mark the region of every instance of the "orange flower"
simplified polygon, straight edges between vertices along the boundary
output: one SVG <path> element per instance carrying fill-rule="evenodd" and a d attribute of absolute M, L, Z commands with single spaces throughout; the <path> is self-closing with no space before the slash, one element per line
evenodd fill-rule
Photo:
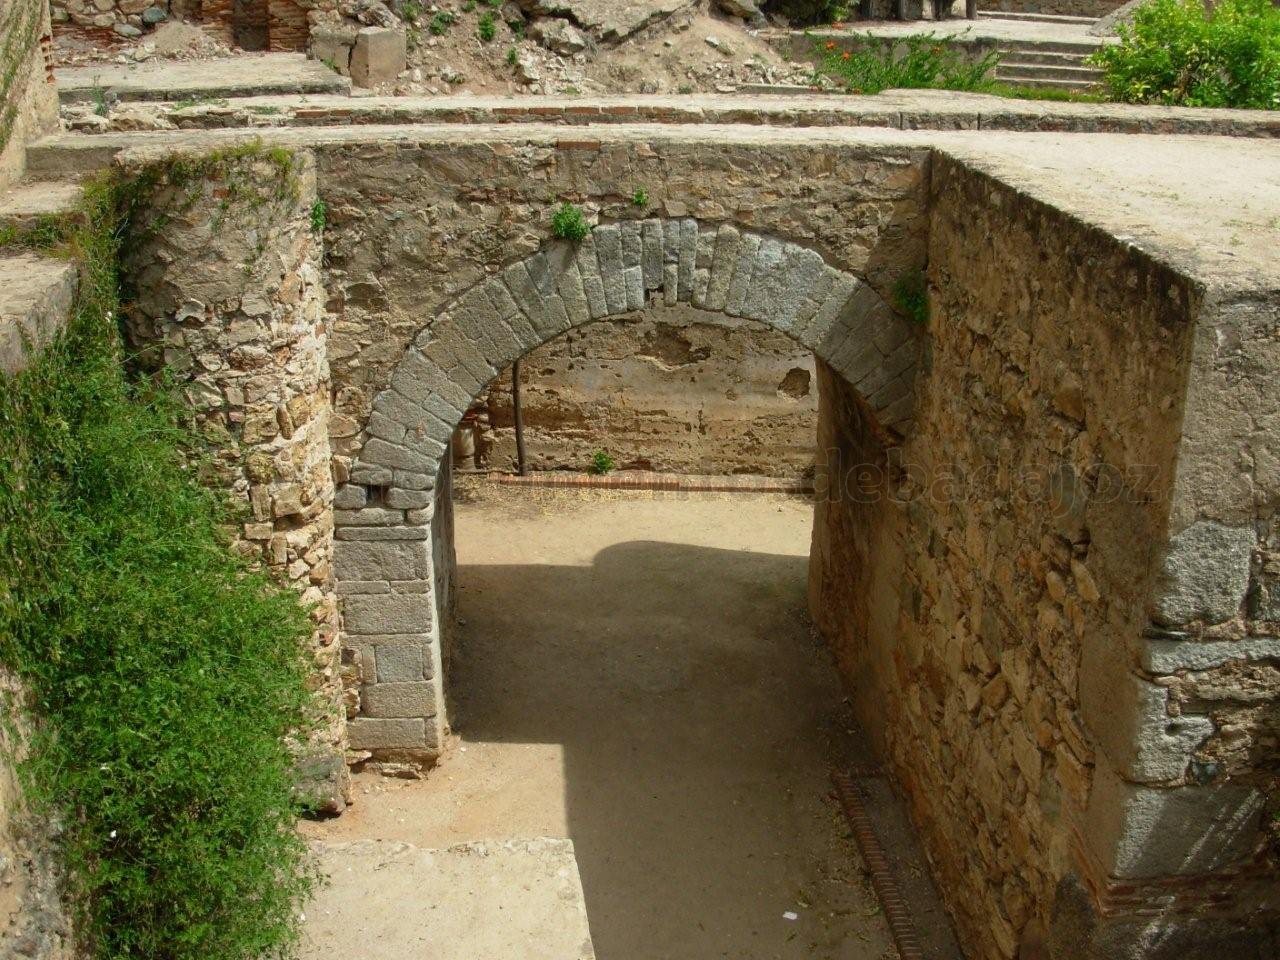
<path fill-rule="evenodd" d="M 836 43 L 833 41 L 828 41 L 825 46 L 828 51 L 834 50 L 836 47 Z"/>
<path fill-rule="evenodd" d="M 842 59 L 846 61 L 851 59 L 851 52 L 847 51 L 842 54 Z"/>

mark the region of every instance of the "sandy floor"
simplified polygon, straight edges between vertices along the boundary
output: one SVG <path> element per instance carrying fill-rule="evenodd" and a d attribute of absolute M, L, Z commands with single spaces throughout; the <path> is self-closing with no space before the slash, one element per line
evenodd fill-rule
<path fill-rule="evenodd" d="M 602 960 L 673 960 L 714 957 L 867 960 L 896 956 L 845 826 L 828 792 L 831 763 L 863 763 L 828 655 L 811 637 L 803 606 L 811 510 L 807 501 L 779 496 L 691 496 L 491 490 L 481 500 L 458 503 L 459 624 L 450 683 L 459 738 L 451 756 L 424 782 L 358 778 L 356 807 L 337 821 L 310 827 L 312 834 L 336 840 L 376 837 L 435 847 L 484 838 L 560 836 L 574 840 L 596 949 Z"/>

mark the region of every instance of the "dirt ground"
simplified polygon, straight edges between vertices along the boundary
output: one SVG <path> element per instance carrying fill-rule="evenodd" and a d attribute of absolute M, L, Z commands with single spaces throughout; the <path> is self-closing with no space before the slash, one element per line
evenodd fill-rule
<path fill-rule="evenodd" d="M 356 806 L 338 820 L 308 826 L 310 835 L 338 841 L 378 838 L 436 848 L 472 840 L 543 836 L 571 838 L 575 844 L 595 947 L 601 960 L 703 960 L 708 957 L 879 960 L 896 956 L 848 830 L 830 794 L 829 767 L 867 763 L 827 653 L 812 637 L 803 605 L 812 508 L 808 500 L 774 495 L 678 495 L 487 488 L 481 494 L 460 490 L 457 506 L 459 613 L 450 682 L 457 739 L 447 759 L 424 782 L 358 777 Z M 379 897 L 376 875 L 363 895 Z"/>

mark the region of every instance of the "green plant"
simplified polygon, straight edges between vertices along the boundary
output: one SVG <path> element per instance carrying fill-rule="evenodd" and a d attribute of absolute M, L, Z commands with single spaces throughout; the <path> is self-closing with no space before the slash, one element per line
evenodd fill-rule
<path fill-rule="evenodd" d="M 897 280 L 893 289 L 894 304 L 911 320 L 919 326 L 925 327 L 929 324 L 930 313 L 927 280 L 923 271 L 917 269 L 905 272 Z"/>
<path fill-rule="evenodd" d="M 592 456 L 588 469 L 589 473 L 597 475 L 604 475 L 614 470 L 617 466 L 615 459 L 605 451 L 601 450 L 597 450 Z"/>
<path fill-rule="evenodd" d="M 490 42 L 496 37 L 497 29 L 495 17 L 492 13 L 486 12 L 480 17 L 477 28 L 477 35 L 482 42 Z"/>
<path fill-rule="evenodd" d="M 327 224 L 327 205 L 324 200 L 317 198 L 313 203 L 310 212 L 310 221 L 313 232 L 322 233 Z"/>
<path fill-rule="evenodd" d="M 552 232 L 555 237 L 573 242 L 580 242 L 587 236 L 591 228 L 581 208 L 569 202 L 564 202 L 555 210 L 552 220 Z"/>
<path fill-rule="evenodd" d="M 431 34 L 436 36 L 443 35 L 455 21 L 454 15 L 445 11 L 438 11 L 432 18 L 428 25 L 428 29 Z"/>
<path fill-rule="evenodd" d="M 677 93 L 684 95 L 688 95 L 694 93 L 695 87 L 690 84 L 682 84 L 677 87 Z"/>
<path fill-rule="evenodd" d="M 1280 10 L 1268 0 L 1223 0 L 1212 8 L 1198 0 L 1154 0 L 1137 8 L 1132 23 L 1118 27 L 1119 43 L 1104 46 L 1090 58 L 1103 71 L 1103 84 L 1112 97 L 1125 102 L 1280 110 Z"/>
<path fill-rule="evenodd" d="M 402 18 L 409 24 L 416 24 L 422 13 L 422 6 L 419 0 L 404 0 L 400 5 L 400 13 Z"/>
<path fill-rule="evenodd" d="M 512 47 L 507 50 L 505 59 L 508 65 L 515 67 L 518 62 L 518 51 L 516 47 Z"/>
<path fill-rule="evenodd" d="M 466 0 L 462 7 L 463 12 L 470 13 L 476 9 L 476 0 Z"/>
<path fill-rule="evenodd" d="M 632 205 L 641 209 L 647 209 L 650 205 L 650 196 L 645 188 L 641 187 L 635 190 L 632 196 L 631 201 Z"/>
<path fill-rule="evenodd" d="M 416 26 L 409 25 L 405 29 L 407 51 L 411 52 L 417 50 L 421 44 L 420 31 Z"/>
<path fill-rule="evenodd" d="M 287 953 L 297 934 L 298 909 L 317 882 L 294 824 L 297 812 L 286 735 L 305 733 L 311 721 L 304 647 L 311 627 L 294 591 L 276 585 L 229 550 L 225 530 L 231 518 L 222 500 L 193 480 L 204 459 L 202 440 L 189 426 L 186 406 L 168 380 L 130 380 L 118 329 L 118 251 L 131 211 L 140 207 L 144 181 L 91 183 L 68 248 L 80 262 L 82 285 L 67 330 L 25 371 L 0 388 L 0 661 L 22 679 L 32 720 L 19 774 L 33 811 L 60 823 L 59 850 L 66 869 L 65 891 L 85 954 L 100 960 L 244 960 Z"/>
<path fill-rule="evenodd" d="M 109 112 L 109 104 L 107 98 L 105 89 L 96 83 L 89 92 L 94 114 L 101 117 L 106 117 Z"/>
<path fill-rule="evenodd" d="M 822 57 L 818 72 L 834 79 L 850 93 L 873 94 L 888 89 L 913 89 L 928 88 L 969 91 L 983 91 L 992 85 L 990 77 L 999 61 L 999 53 L 993 52 L 976 61 L 968 60 L 951 39 L 930 33 L 925 33 L 887 40 L 870 36 L 857 37 L 858 47 L 844 51 L 833 41 L 814 41 Z"/>

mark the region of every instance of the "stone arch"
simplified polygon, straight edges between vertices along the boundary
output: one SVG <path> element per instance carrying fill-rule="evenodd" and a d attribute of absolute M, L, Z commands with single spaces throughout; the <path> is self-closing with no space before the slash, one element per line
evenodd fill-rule
<path fill-rule="evenodd" d="M 630 221 L 600 226 L 578 244 L 557 240 L 459 294 L 420 332 L 395 368 L 389 385 L 374 398 L 361 452 L 335 502 L 337 573 L 344 604 L 347 647 L 358 664 L 362 694 L 360 714 L 349 725 L 353 748 L 385 756 L 412 755 L 428 761 L 438 754 L 445 724 L 440 629 L 449 591 L 450 539 L 447 511 L 435 508 L 451 436 L 470 404 L 501 371 L 536 347 L 577 326 L 638 311 L 650 304 L 682 304 L 764 323 L 803 344 L 857 390 L 884 429 L 902 438 L 912 427 L 915 376 L 922 344 L 916 330 L 859 277 L 831 265 L 814 249 L 726 224 L 713 225 L 687 219 Z"/>

